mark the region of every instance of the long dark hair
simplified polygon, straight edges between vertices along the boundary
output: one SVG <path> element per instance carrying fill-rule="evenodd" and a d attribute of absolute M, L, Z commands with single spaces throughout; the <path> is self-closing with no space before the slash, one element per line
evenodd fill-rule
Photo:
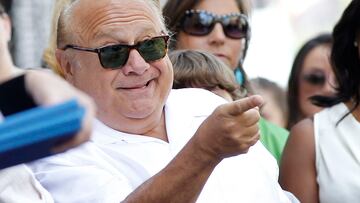
<path fill-rule="evenodd" d="M 289 78 L 288 83 L 287 98 L 289 110 L 288 119 L 287 129 L 289 129 L 295 124 L 299 121 L 304 118 L 303 112 L 301 112 L 299 101 L 299 86 L 300 74 L 302 70 L 304 63 L 305 59 L 310 52 L 315 48 L 319 46 L 326 45 L 332 46 L 331 45 L 333 41 L 332 37 L 330 33 L 325 33 L 317 36 L 313 38 L 308 41 L 301 47 L 296 56 L 294 60 Z"/>
<path fill-rule="evenodd" d="M 176 49 L 176 44 L 177 34 L 179 31 L 179 24 L 182 18 L 186 11 L 192 9 L 199 4 L 201 0 L 167 0 L 167 2 L 163 8 L 163 14 L 165 22 L 169 29 L 172 33 L 172 38 L 170 42 L 170 49 Z M 248 0 L 236 0 L 240 12 L 247 16 L 249 16 L 250 9 L 250 5 Z M 243 82 L 242 86 L 249 92 L 253 92 L 246 73 L 242 65 L 242 61 L 239 61 L 238 68 L 242 72 L 243 78 Z M 243 59 L 246 54 L 247 49 L 250 37 L 250 32 L 245 40 L 244 51 L 242 54 Z"/>
<path fill-rule="evenodd" d="M 353 101 L 350 111 L 341 118 L 338 123 L 358 107 L 360 102 L 360 70 L 359 47 L 358 43 L 360 27 L 360 0 L 352 0 L 348 7 L 345 10 L 343 14 L 333 31 L 333 43 L 331 57 L 331 61 L 333 65 L 333 71 L 338 82 L 337 93 L 332 97 L 325 97 L 317 96 L 313 98 L 317 105 L 325 107 L 329 107 L 342 102 Z"/>

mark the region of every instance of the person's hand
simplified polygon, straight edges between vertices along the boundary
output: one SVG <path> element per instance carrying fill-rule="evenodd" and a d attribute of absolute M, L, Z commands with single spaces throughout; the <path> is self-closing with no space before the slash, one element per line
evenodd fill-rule
<path fill-rule="evenodd" d="M 260 134 L 258 124 L 260 118 L 259 109 L 258 107 L 262 105 L 263 101 L 262 96 L 255 95 L 219 106 L 201 125 L 196 133 L 196 140 L 202 151 L 219 161 L 228 157 L 246 153 L 252 145 L 254 145 L 259 140 Z"/>
<path fill-rule="evenodd" d="M 82 127 L 80 131 L 70 140 L 57 146 L 52 150 L 55 152 L 61 152 L 76 146 L 86 141 L 90 138 L 93 119 L 95 114 L 95 105 L 91 98 L 86 95 L 73 87 L 61 78 L 51 73 L 40 71 L 27 71 L 25 78 L 25 84 L 27 92 L 32 96 L 36 104 L 43 106 L 48 106 L 58 104 L 74 98 L 78 101 L 79 104 L 85 108 L 85 115 L 82 121 Z"/>

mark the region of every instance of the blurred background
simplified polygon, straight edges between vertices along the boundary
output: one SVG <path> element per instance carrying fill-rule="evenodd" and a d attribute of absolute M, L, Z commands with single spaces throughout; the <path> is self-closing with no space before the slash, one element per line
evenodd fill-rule
<path fill-rule="evenodd" d="M 251 0 L 253 8 L 250 20 L 252 31 L 252 35 L 248 54 L 244 65 L 246 70 L 251 78 L 258 77 L 263 77 L 276 82 L 282 87 L 286 87 L 289 74 L 294 56 L 299 48 L 306 40 L 315 35 L 324 32 L 330 32 L 350 0 Z M 17 66 L 25 68 L 39 67 L 43 65 L 41 60 L 43 52 L 47 45 L 50 34 L 51 17 L 55 0 L 1 0 L 7 7 L 8 11 L 11 15 L 14 26 L 11 48 L 14 60 Z M 160 0 L 163 5 L 167 0 Z"/>
<path fill-rule="evenodd" d="M 288 78 L 294 57 L 299 48 L 310 38 L 322 32 L 331 32 L 333 27 L 339 18 L 345 8 L 351 0 L 261 0 L 253 0 L 253 12 L 251 17 L 252 35 L 248 54 L 244 66 L 250 77 L 263 77 L 276 82 L 282 87 L 286 87 Z"/>

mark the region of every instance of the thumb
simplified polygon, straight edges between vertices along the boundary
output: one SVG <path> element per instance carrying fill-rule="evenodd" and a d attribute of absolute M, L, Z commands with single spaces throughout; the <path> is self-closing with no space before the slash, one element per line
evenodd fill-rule
<path fill-rule="evenodd" d="M 259 95 L 254 95 L 247 97 L 230 103 L 228 110 L 228 113 L 231 115 L 236 116 L 245 112 L 250 109 L 257 107 L 259 107 L 264 103 L 263 98 Z"/>

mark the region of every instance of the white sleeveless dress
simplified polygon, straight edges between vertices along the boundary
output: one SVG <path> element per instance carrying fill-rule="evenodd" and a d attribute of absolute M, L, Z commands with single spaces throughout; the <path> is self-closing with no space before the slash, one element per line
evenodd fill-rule
<path fill-rule="evenodd" d="M 360 122 L 357 121 L 351 113 L 336 126 L 337 122 L 349 111 L 345 104 L 341 103 L 329 108 L 328 108 L 314 115 L 314 128 L 315 142 L 316 158 L 317 180 L 319 187 L 319 198 L 321 203 L 351 203 L 360 202 Z"/>

